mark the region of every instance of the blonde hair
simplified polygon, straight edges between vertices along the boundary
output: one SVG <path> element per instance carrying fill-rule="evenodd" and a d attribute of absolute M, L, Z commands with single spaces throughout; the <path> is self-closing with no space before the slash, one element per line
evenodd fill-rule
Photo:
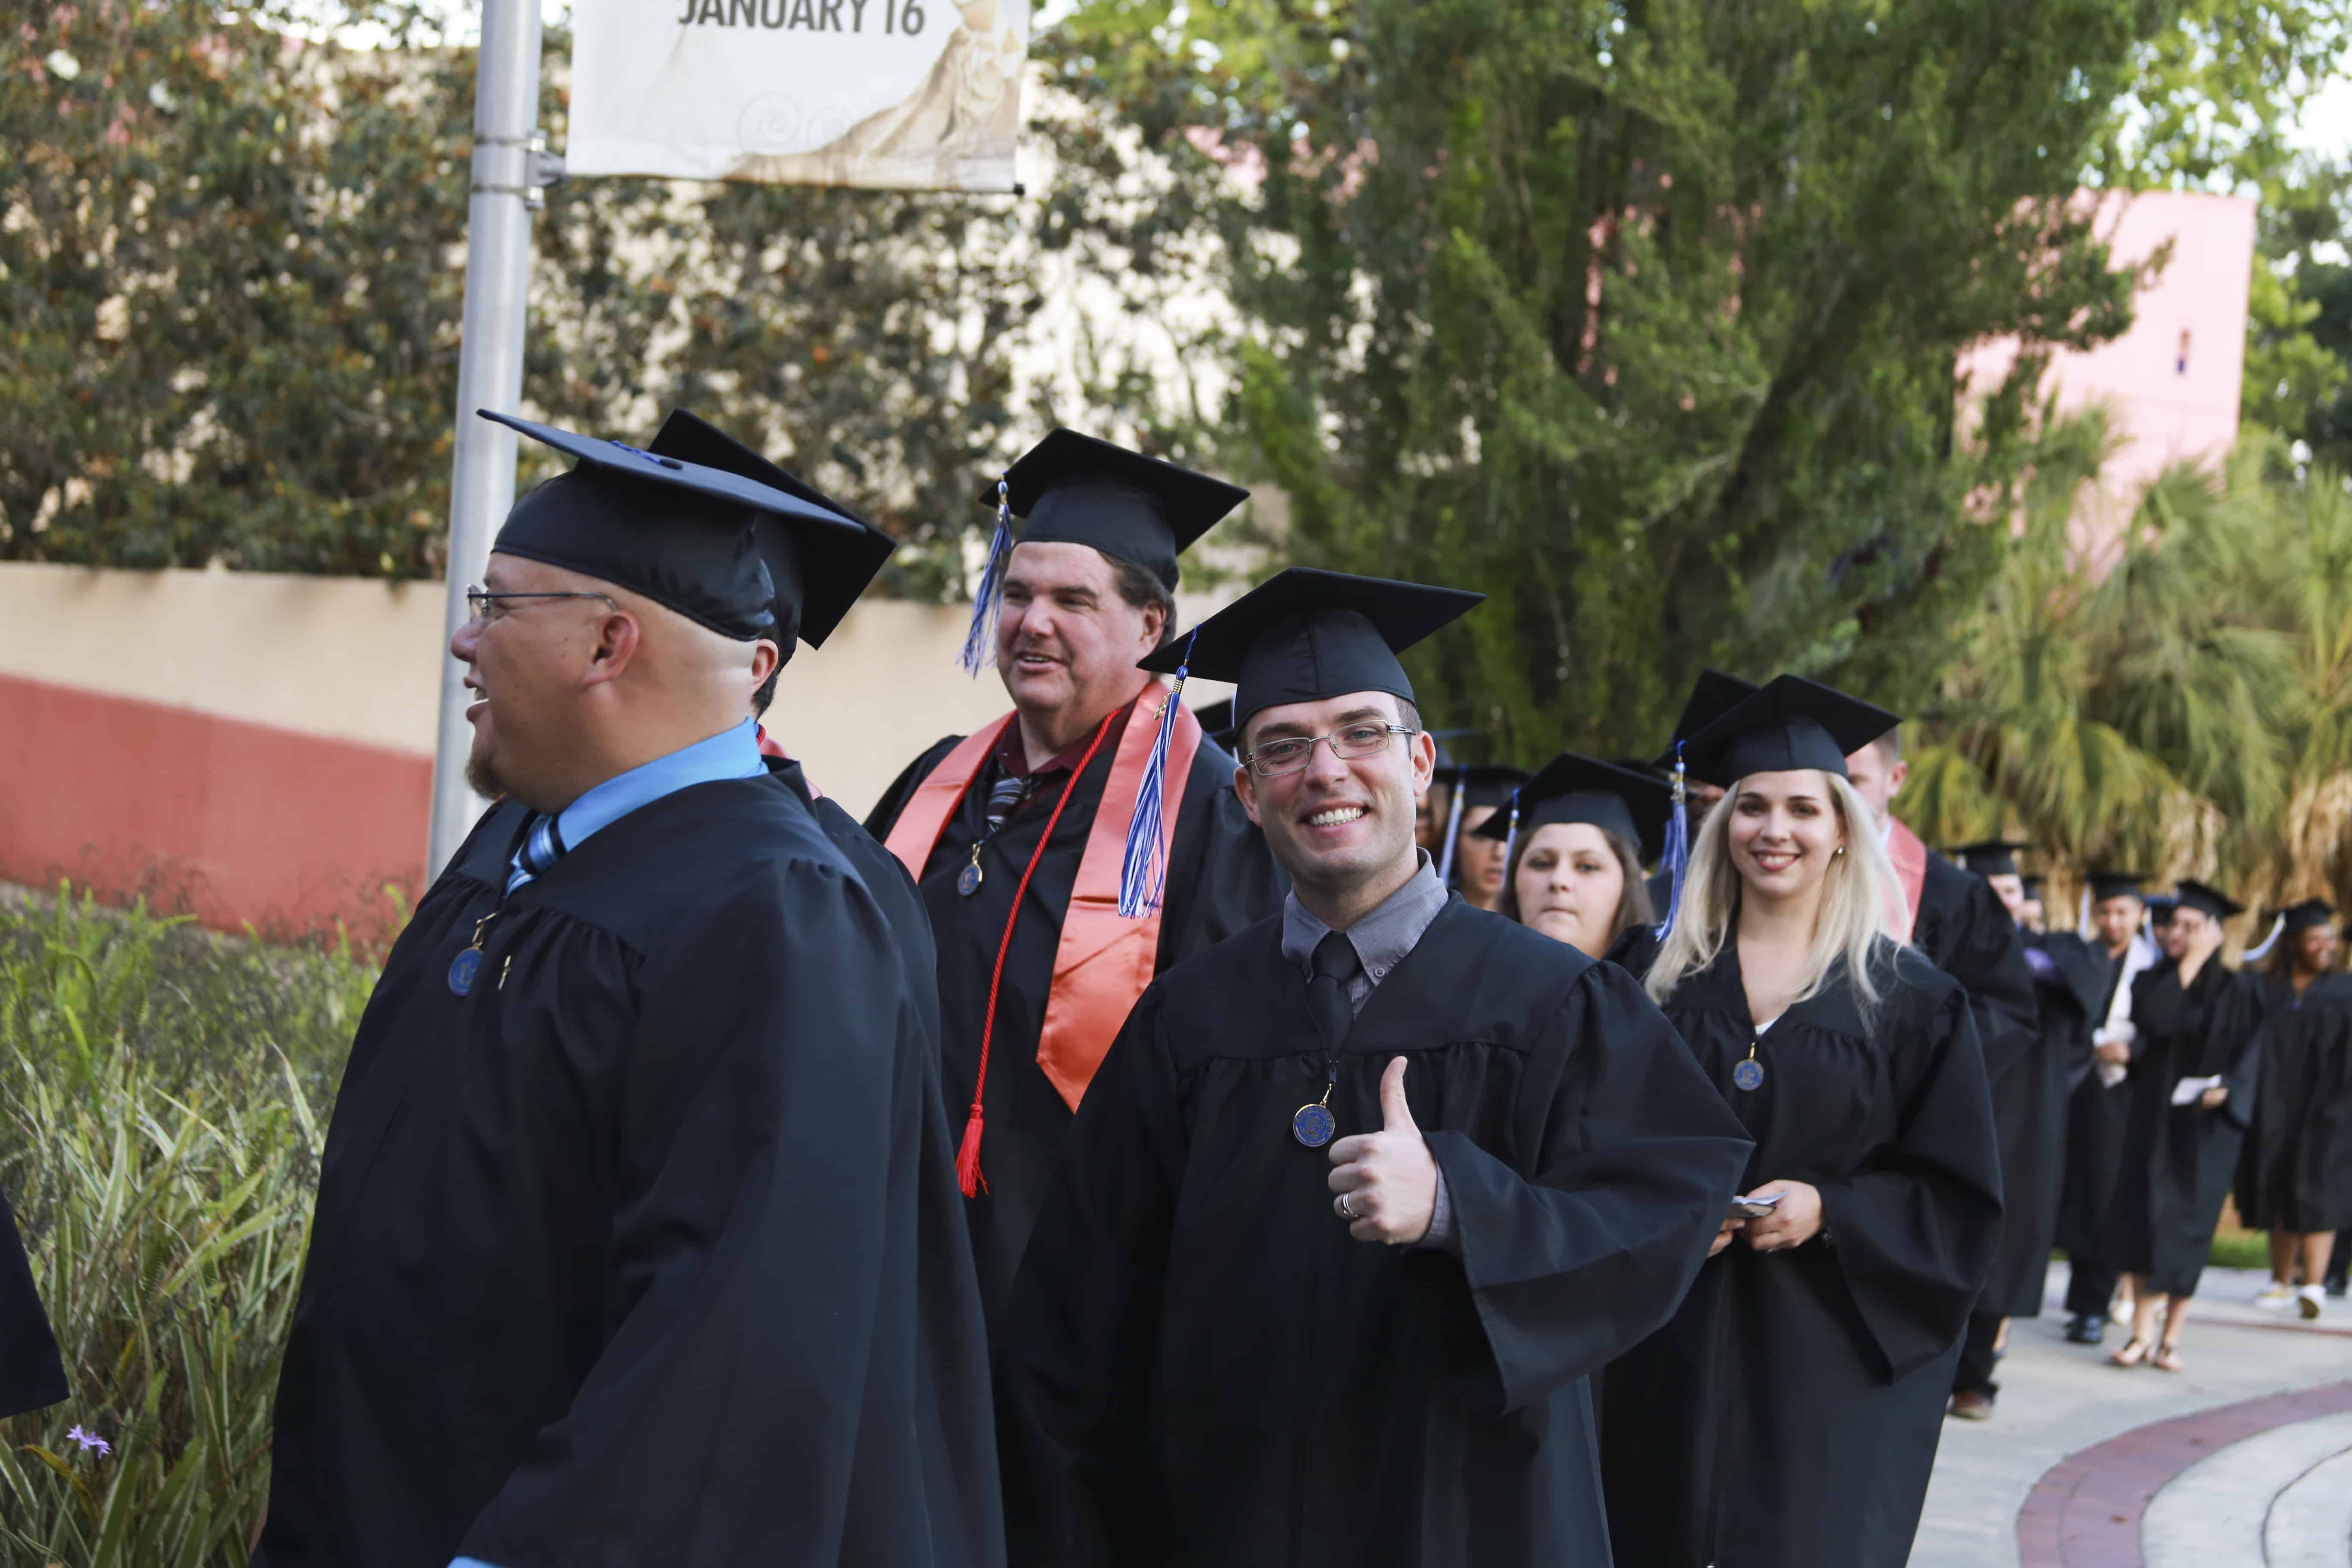
<path fill-rule="evenodd" d="M 1880 999 L 1872 961 L 1881 937 L 1899 945 L 1901 939 L 1889 924 L 1893 900 L 1899 897 L 1899 882 L 1868 806 L 1843 776 L 1822 770 L 1845 836 L 1844 854 L 1830 858 L 1801 986 L 1793 1000 L 1801 1003 L 1817 994 L 1838 963 L 1843 959 L 1865 1019 Z M 1729 827 L 1740 785 L 1737 781 L 1721 804 L 1708 814 L 1691 853 L 1687 881 L 1675 929 L 1667 935 L 1644 983 L 1652 999 L 1663 1005 L 1685 979 L 1711 966 L 1733 929 L 1739 905 L 1742 880 L 1727 847 Z"/>

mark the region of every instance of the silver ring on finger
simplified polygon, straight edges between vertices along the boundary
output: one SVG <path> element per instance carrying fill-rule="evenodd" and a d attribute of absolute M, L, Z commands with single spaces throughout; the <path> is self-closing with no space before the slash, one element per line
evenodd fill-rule
<path fill-rule="evenodd" d="M 1342 1217 L 1352 1222 L 1361 1217 L 1353 1210 L 1348 1194 L 1342 1193 L 1335 1201 L 1336 1211 Z"/>

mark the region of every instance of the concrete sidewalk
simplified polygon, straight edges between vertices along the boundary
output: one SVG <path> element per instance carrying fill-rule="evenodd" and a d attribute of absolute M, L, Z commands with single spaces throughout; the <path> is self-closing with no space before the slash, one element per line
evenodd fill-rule
<path fill-rule="evenodd" d="M 2069 1345 L 2063 1340 L 2065 1265 L 2053 1264 L 2043 1317 L 2012 1321 L 1995 1415 L 1984 1424 L 1948 1419 L 1911 1563 L 1914 1568 L 2020 1568 L 2016 1521 L 2029 1493 L 2043 1475 L 2071 1454 L 2129 1430 L 2186 1413 L 2352 1377 L 2352 1304 L 2332 1299 L 2321 1321 L 2306 1325 L 2294 1316 L 2265 1313 L 2246 1304 L 2265 1281 L 2261 1270 L 2208 1269 L 2181 1343 L 2185 1370 L 2178 1374 L 2110 1367 L 2105 1354 L 2128 1336 L 2112 1326 L 2105 1346 Z M 2294 1479 L 2230 1473 L 2205 1479 L 2226 1489 L 2273 1491 Z M 2211 1568 L 2237 1567 L 2210 1558 Z"/>

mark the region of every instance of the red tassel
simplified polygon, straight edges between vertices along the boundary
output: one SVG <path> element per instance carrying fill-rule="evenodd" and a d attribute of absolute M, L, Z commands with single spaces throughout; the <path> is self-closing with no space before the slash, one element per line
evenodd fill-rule
<path fill-rule="evenodd" d="M 971 1199 L 987 1188 L 980 1171 L 979 1153 L 983 1121 L 981 1106 L 976 1101 L 971 1109 L 957 1159 L 957 1173 L 962 1195 Z"/>

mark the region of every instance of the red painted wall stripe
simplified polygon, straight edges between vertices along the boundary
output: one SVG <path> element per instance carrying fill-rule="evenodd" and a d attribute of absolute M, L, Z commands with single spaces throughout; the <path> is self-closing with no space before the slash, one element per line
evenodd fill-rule
<path fill-rule="evenodd" d="M 387 883 L 413 904 L 423 879 L 431 774 L 430 759 L 359 742 L 335 740 L 157 704 L 0 675 L 0 879 L 43 888 L 68 878 L 114 901 L 145 894 L 152 906 L 195 914 L 205 925 L 285 937 L 331 929 L 339 920 L 363 942 L 385 935 L 395 915 Z"/>

